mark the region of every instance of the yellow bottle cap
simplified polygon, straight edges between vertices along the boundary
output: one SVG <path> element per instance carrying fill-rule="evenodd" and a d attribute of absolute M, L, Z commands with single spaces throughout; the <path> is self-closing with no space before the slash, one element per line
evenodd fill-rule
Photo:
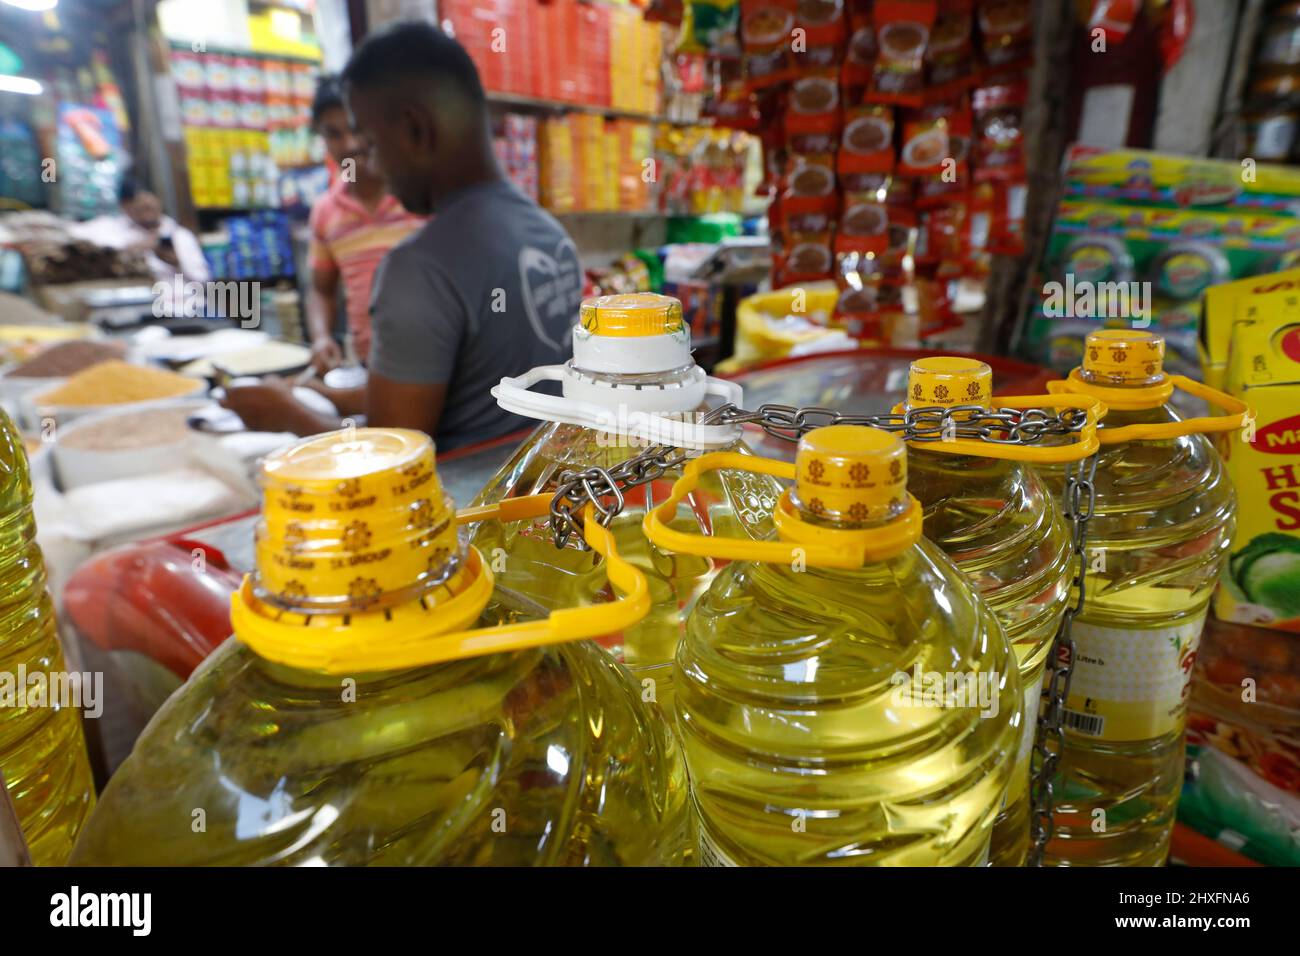
<path fill-rule="evenodd" d="M 1103 329 L 1091 333 L 1087 336 L 1081 374 L 1085 381 L 1096 384 L 1129 385 L 1152 385 L 1163 381 L 1163 360 L 1165 352 L 1165 340 L 1161 335 L 1145 331 L 1126 329 Z"/>
<path fill-rule="evenodd" d="M 580 312 L 580 326 L 591 334 L 610 337 L 640 337 L 664 335 L 679 332 L 685 327 L 680 301 L 672 297 L 650 293 L 631 293 L 601 296 L 583 300 Z"/>
<path fill-rule="evenodd" d="M 438 482 L 433 444 L 427 436 L 417 431 L 365 428 L 333 432 L 303 440 L 263 460 L 261 475 L 264 497 L 263 515 L 255 530 L 256 585 L 260 595 L 285 607 L 339 611 L 360 611 L 409 599 L 453 573 L 460 551 L 453 505 Z"/>
<path fill-rule="evenodd" d="M 800 440 L 795 461 L 796 482 L 795 493 L 801 507 L 819 516 L 858 523 L 888 520 L 907 510 L 907 470 L 905 445 L 897 436 L 879 429 L 853 425 L 834 425 L 812 430 Z"/>
<path fill-rule="evenodd" d="M 975 359 L 956 356 L 935 356 L 913 361 L 909 370 L 907 404 L 913 407 L 972 405 L 990 406 L 992 393 L 992 369 L 985 363 Z"/>

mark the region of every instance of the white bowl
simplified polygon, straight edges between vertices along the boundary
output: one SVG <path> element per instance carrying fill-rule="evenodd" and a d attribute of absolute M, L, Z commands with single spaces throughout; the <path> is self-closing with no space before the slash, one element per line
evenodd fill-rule
<path fill-rule="evenodd" d="M 148 410 L 172 408 L 196 410 L 208 404 L 207 400 L 180 398 L 113 406 L 80 417 L 70 423 L 60 421 L 52 451 L 54 470 L 61 489 L 65 491 L 88 484 L 161 472 L 178 467 L 187 458 L 187 448 L 193 443 L 205 437 L 193 432 L 181 440 L 121 450 L 96 450 L 71 447 L 66 444 L 67 437 L 82 431 L 112 428 L 114 419 Z"/>

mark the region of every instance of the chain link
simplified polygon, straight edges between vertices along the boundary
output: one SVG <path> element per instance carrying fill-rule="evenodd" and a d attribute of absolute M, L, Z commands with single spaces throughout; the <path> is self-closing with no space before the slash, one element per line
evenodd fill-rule
<path fill-rule="evenodd" d="M 1071 633 L 1073 620 L 1084 611 L 1088 560 L 1086 552 L 1088 525 L 1095 511 L 1096 500 L 1095 475 L 1098 458 L 1095 454 L 1068 467 L 1064 492 L 1064 509 L 1072 527 L 1072 555 L 1076 568 L 1072 587 L 1077 591 L 1074 603 L 1065 610 L 1048 657 L 1049 677 L 1044 691 L 1045 705 L 1041 707 L 1036 729 L 1030 790 L 1031 810 L 1029 851 L 1026 866 L 1041 867 L 1045 850 L 1054 833 L 1054 779 L 1065 746 L 1063 722 L 1065 707 L 1068 698 L 1076 648 Z"/>
<path fill-rule="evenodd" d="M 1067 408 L 1055 413 L 1036 408 L 991 410 L 979 405 L 913 408 L 901 413 L 865 414 L 842 414 L 826 407 L 766 404 L 751 412 L 726 403 L 703 415 L 699 425 L 757 425 L 770 435 L 793 443 L 812 429 L 839 424 L 865 425 L 897 433 L 906 441 L 931 442 L 965 438 L 1000 444 L 1035 444 L 1048 437 L 1080 433 L 1086 421 L 1086 410 Z M 624 490 L 652 482 L 690 459 L 695 453 L 664 445 L 655 445 L 611 468 L 591 468 L 581 472 L 561 472 L 551 507 L 551 526 L 556 547 L 563 548 L 573 539 L 585 550 L 581 532 L 581 515 L 588 502 L 596 508 L 598 522 L 607 527 L 624 506 Z"/>

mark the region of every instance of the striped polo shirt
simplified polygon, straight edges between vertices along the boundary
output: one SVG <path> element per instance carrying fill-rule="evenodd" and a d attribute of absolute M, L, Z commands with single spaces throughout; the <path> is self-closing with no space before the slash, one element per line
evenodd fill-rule
<path fill-rule="evenodd" d="M 349 193 L 344 182 L 338 180 L 313 204 L 309 221 L 311 236 L 309 256 L 313 273 L 335 272 L 342 278 L 348 325 L 356 355 L 364 362 L 368 360 L 371 337 L 371 321 L 369 311 L 372 281 L 377 267 L 387 252 L 403 238 L 423 224 L 427 219 L 407 212 L 392 194 L 385 193 L 376 207 L 371 210 Z"/>

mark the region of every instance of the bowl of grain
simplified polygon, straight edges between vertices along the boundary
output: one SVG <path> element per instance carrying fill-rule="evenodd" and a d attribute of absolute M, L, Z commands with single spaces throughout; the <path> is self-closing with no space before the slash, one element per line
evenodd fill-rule
<path fill-rule="evenodd" d="M 205 383 L 164 370 L 113 359 L 95 364 L 76 373 L 51 388 L 29 392 L 20 399 L 30 425 L 36 427 L 50 420 L 63 425 L 87 414 L 112 408 L 151 403 L 173 399 L 199 397 L 207 391 Z"/>
<path fill-rule="evenodd" d="M 187 399 L 121 406 L 85 415 L 68 424 L 57 426 L 52 452 L 55 471 L 61 488 L 65 491 L 88 484 L 161 472 L 179 467 L 187 458 L 187 447 L 206 438 L 187 427 L 189 417 L 210 403 L 203 399 Z"/>

